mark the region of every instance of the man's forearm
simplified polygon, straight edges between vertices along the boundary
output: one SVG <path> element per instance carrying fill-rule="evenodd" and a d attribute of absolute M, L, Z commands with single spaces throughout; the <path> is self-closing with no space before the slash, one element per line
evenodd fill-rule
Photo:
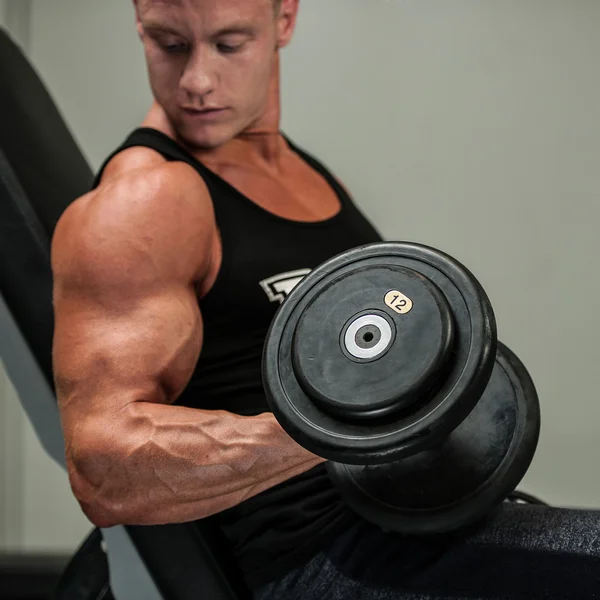
<path fill-rule="evenodd" d="M 98 526 L 106 527 L 121 524 L 144 525 L 183 522 L 199 519 L 228 509 L 267 489 L 316 466 L 325 461 L 296 444 L 283 430 L 270 412 L 254 417 L 243 417 L 223 411 L 205 411 L 187 408 L 137 402 L 130 405 L 124 424 L 110 431 L 105 448 L 110 449 L 95 456 L 91 453 L 79 455 L 74 450 L 69 471 L 76 494 L 86 514 Z"/>

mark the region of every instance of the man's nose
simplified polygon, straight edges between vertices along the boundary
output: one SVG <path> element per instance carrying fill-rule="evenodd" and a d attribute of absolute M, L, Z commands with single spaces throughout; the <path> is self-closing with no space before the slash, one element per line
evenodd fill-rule
<path fill-rule="evenodd" d="M 214 89 L 217 78 L 216 71 L 212 63 L 209 52 L 199 49 L 195 49 L 190 58 L 183 73 L 180 84 L 183 89 L 191 96 L 201 98 L 211 93 Z"/>

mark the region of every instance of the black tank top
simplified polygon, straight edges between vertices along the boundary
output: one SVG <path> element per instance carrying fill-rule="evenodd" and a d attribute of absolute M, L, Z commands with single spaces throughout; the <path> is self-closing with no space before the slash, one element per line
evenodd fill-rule
<path fill-rule="evenodd" d="M 313 223 L 293 221 L 274 215 L 253 202 L 200 162 L 174 141 L 156 130 L 142 127 L 134 131 L 106 161 L 125 149 L 140 146 L 151 148 L 170 161 L 182 161 L 192 166 L 203 179 L 210 192 L 222 241 L 222 264 L 215 283 L 206 296 L 199 301 L 204 323 L 204 340 L 201 355 L 189 384 L 179 398 L 176 404 L 205 410 L 218 409 L 246 416 L 270 412 L 262 387 L 261 364 L 264 341 L 273 316 L 292 288 L 312 269 L 333 256 L 356 246 L 381 240 L 380 235 L 354 204 L 339 183 L 322 164 L 286 139 L 290 147 L 331 185 L 340 200 L 341 209 L 333 218 Z M 215 516 L 216 521 L 223 532 L 249 586 L 254 588 L 280 577 L 290 570 L 306 562 L 356 518 L 345 505 L 329 480 L 323 464 Z M 104 166 L 96 178 L 97 186 Z"/>

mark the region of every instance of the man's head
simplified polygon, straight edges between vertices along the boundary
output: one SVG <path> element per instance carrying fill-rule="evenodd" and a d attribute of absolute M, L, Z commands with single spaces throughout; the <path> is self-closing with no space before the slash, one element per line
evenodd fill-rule
<path fill-rule="evenodd" d="M 163 108 L 177 132 L 191 147 L 212 148 L 225 143 L 246 129 L 259 125 L 266 119 L 266 112 L 275 110 L 278 76 L 278 50 L 290 42 L 294 30 L 299 0 L 134 0 L 138 30 L 144 46 L 152 91 L 157 101 Z M 220 109 L 216 112 L 197 112 L 208 109 Z"/>

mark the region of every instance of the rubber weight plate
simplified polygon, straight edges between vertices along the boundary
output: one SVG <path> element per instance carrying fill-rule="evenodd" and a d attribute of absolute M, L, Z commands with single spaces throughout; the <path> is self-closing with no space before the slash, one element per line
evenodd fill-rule
<path fill-rule="evenodd" d="M 324 410 L 343 419 L 359 419 L 388 416 L 420 399 L 424 391 L 433 387 L 440 373 L 449 361 L 453 345 L 455 328 L 450 306 L 440 289 L 418 272 L 395 265 L 370 265 L 333 278 L 323 285 L 303 311 L 297 323 L 292 343 L 292 360 L 295 375 L 304 392 Z M 383 300 L 388 296 L 389 302 L 400 310 L 410 306 L 410 311 L 393 317 L 385 312 Z M 400 292 L 389 291 L 390 281 L 401 282 L 403 303 L 399 304 Z M 377 300 L 381 306 L 376 308 Z"/>
<path fill-rule="evenodd" d="M 263 383 L 270 408 L 289 435 L 313 453 L 338 462 L 361 465 L 393 461 L 437 444 L 461 423 L 477 403 L 491 376 L 496 350 L 496 325 L 490 302 L 478 281 L 462 264 L 446 254 L 427 246 L 411 243 L 377 243 L 353 249 L 330 260 L 315 269 L 292 291 L 277 313 L 268 332 L 263 355 Z"/>
<path fill-rule="evenodd" d="M 524 365 L 506 346 L 499 344 L 495 366 L 488 387 L 470 415 L 443 443 L 434 448 L 391 464 L 366 466 L 353 466 L 327 462 L 327 470 L 349 506 L 365 518 L 385 529 L 410 534 L 440 533 L 458 529 L 481 519 L 510 496 L 520 482 L 530 465 L 537 447 L 540 429 L 540 408 L 535 387 Z"/>

